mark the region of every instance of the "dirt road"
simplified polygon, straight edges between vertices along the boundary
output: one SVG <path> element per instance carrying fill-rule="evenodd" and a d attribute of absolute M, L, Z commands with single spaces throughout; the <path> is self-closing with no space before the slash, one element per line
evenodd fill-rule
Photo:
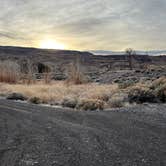
<path fill-rule="evenodd" d="M 138 106 L 134 108 L 110 111 L 96 112 L 71 111 L 57 108 L 50 108 L 4 100 L 0 99 L 0 166 L 166 166 L 166 105 L 148 105 Z"/>

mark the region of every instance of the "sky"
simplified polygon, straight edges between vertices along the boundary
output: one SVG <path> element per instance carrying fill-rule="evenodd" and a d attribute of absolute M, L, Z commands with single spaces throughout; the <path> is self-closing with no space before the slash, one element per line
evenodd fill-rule
<path fill-rule="evenodd" d="M 0 0 L 0 45 L 20 46 L 37 47 L 51 47 L 78 50 L 106 50 L 119 51 L 124 50 L 127 48 L 131 48 L 139 50 L 165 49 L 166 33 L 166 0 L 142 0 L 144 1 L 136 0 Z"/>

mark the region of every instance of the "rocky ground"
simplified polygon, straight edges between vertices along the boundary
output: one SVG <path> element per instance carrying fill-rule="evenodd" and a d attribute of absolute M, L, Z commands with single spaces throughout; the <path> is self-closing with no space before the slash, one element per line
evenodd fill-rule
<path fill-rule="evenodd" d="M 142 79 L 146 79 L 155 78 L 161 76 L 166 69 L 160 66 L 166 66 L 166 56 L 156 56 L 140 55 L 136 55 L 132 57 L 133 71 L 127 71 L 129 68 L 129 58 L 125 55 L 113 55 L 107 56 L 99 55 L 95 55 L 89 52 L 85 52 L 65 50 L 48 50 L 31 48 L 17 47 L 6 47 L 0 46 L 0 62 L 6 61 L 10 61 L 15 62 L 19 64 L 21 72 L 26 73 L 33 70 L 33 73 L 38 73 L 42 74 L 46 70 L 50 71 L 54 73 L 53 78 L 59 80 L 65 79 L 71 63 L 74 64 L 79 63 L 79 67 L 83 73 L 87 74 L 93 82 L 94 81 L 108 83 L 119 80 L 129 77 L 133 80 L 137 80 L 141 77 Z M 156 70 L 147 69 L 147 67 L 152 65 L 153 66 L 158 66 L 158 69 Z M 36 76 L 40 78 L 40 74 Z"/>
<path fill-rule="evenodd" d="M 0 59 L 2 62 L 6 61 L 15 62 L 20 65 L 22 71 L 24 71 L 26 65 L 32 67 L 37 74 L 47 68 L 51 69 L 55 73 L 59 74 L 54 76 L 60 80 L 65 78 L 68 64 L 77 62 L 78 58 L 81 59 L 79 68 L 87 75 L 90 81 L 95 82 L 95 86 L 104 85 L 112 83 L 118 83 L 118 87 L 123 93 L 118 93 L 119 96 L 115 96 L 107 99 L 114 107 L 125 106 L 121 103 L 132 100 L 130 107 L 113 109 L 108 109 L 104 111 L 96 111 L 78 111 L 67 108 L 61 108 L 45 107 L 24 102 L 18 102 L 0 99 L 0 166 L 166 166 L 166 104 L 162 104 L 166 101 L 166 97 L 165 88 L 166 90 L 165 78 L 161 79 L 158 83 L 151 86 L 152 81 L 164 76 L 166 76 L 166 57 L 135 56 L 135 63 L 137 66 L 132 70 L 128 70 L 128 63 L 125 59 L 125 55 L 117 56 L 96 56 L 90 53 L 74 51 L 44 50 L 29 48 L 5 47 L 0 47 Z M 125 88 L 134 85 L 138 82 L 148 85 L 150 87 L 144 87 L 138 86 L 136 90 L 132 89 L 126 90 L 132 94 L 124 95 L 124 99 L 122 99 Z M 14 94 L 14 98 L 11 94 L 6 98 L 14 100 L 16 95 L 18 99 L 28 99 L 21 94 Z M 33 103 L 37 103 L 40 96 L 33 96 Z M 101 88 L 104 94 L 101 98 L 105 103 L 105 88 Z M 90 101 L 90 107 L 96 104 L 93 97 Z M 145 102 L 153 102 L 156 101 L 160 104 L 146 104 Z M 134 106 L 133 102 L 143 104 Z M 0 95 L 2 91 L 4 84 L 2 84 Z M 97 93 L 98 88 L 94 90 Z M 93 89 L 87 88 L 88 91 Z"/>
<path fill-rule="evenodd" d="M 155 69 L 143 69 L 125 70 L 116 70 L 103 72 L 95 74 L 93 74 L 92 79 L 97 82 L 104 83 L 120 83 L 131 82 L 136 83 L 141 81 L 143 82 L 148 81 L 152 81 L 159 78 L 163 76 L 166 76 L 166 66 L 162 68 L 159 67 Z"/>

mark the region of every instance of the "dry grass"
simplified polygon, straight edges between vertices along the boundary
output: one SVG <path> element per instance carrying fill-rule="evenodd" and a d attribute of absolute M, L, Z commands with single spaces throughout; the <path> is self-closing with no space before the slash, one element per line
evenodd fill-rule
<path fill-rule="evenodd" d="M 154 89 L 155 89 L 165 84 L 166 84 L 166 77 L 164 75 L 163 77 L 159 77 L 161 78 L 155 80 L 155 81 L 152 82 L 151 88 Z"/>
<path fill-rule="evenodd" d="M 124 107 L 124 106 L 126 103 L 125 99 L 126 101 L 127 98 L 127 94 L 122 92 L 118 92 L 120 93 L 116 93 L 113 95 L 112 96 L 109 100 L 107 104 L 109 105 L 106 107 L 111 108 L 117 108 Z"/>
<path fill-rule="evenodd" d="M 72 63 L 74 64 L 70 64 L 68 74 L 68 79 L 66 81 L 67 84 L 77 84 L 75 85 L 79 84 L 83 84 L 88 82 L 87 78 L 86 77 L 83 73 L 81 69 L 81 67 L 79 63 L 77 62 L 76 64 Z"/>
<path fill-rule="evenodd" d="M 44 83 L 46 84 L 50 84 L 51 82 L 51 73 L 46 72 L 45 74 L 44 72 Z"/>
<path fill-rule="evenodd" d="M 18 82 L 19 78 L 20 68 L 19 70 L 19 65 L 17 63 L 10 61 L 1 61 L 0 64 L 0 82 L 10 83 L 14 83 Z"/>
<path fill-rule="evenodd" d="M 164 65 L 148 65 L 146 68 L 146 70 L 153 72 L 153 71 L 160 70 L 166 70 L 166 66 Z"/>
<path fill-rule="evenodd" d="M 118 85 L 101 85 L 93 83 L 77 85 L 66 85 L 64 82 L 60 81 L 56 81 L 48 85 L 41 82 L 34 84 L 27 85 L 21 84 L 16 84 L 12 85 L 8 84 L 1 84 L 0 89 L 0 91 L 3 91 L 3 93 L 10 93 L 12 92 L 21 93 L 27 97 L 30 98 L 36 97 L 41 99 L 44 103 L 61 103 L 67 98 L 76 99 L 80 101 L 83 100 L 94 100 L 107 101 L 109 97 L 117 91 L 118 87 Z"/>

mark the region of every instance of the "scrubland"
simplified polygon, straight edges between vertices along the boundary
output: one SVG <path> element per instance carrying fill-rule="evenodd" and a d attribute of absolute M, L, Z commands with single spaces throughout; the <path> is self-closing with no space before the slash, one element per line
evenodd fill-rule
<path fill-rule="evenodd" d="M 102 84 L 93 82 L 89 82 L 83 74 L 79 71 L 78 67 L 72 67 L 69 73 L 68 79 L 64 81 L 49 80 L 47 73 L 43 80 L 35 80 L 29 76 L 26 79 L 22 79 L 22 74 L 20 73 L 18 65 L 13 62 L 9 62 L 5 61 L 7 62 L 0 63 L 0 95 L 7 97 L 12 94 L 20 94 L 26 98 L 28 102 L 39 104 L 61 105 L 62 106 L 80 110 L 101 110 L 111 108 L 128 106 L 134 104 L 141 104 L 146 102 L 155 103 L 162 103 L 166 102 L 166 78 L 164 76 L 153 81 L 140 82 L 136 83 L 130 83 L 130 80 L 127 85 L 125 81 L 124 85 L 123 83 Z"/>
<path fill-rule="evenodd" d="M 50 84 L 46 84 L 41 81 L 34 84 L 14 84 L 2 83 L 0 84 L 0 88 L 1 94 L 5 95 L 6 94 L 16 93 L 20 93 L 27 97 L 28 97 L 29 101 L 34 102 L 50 104 L 55 105 L 61 105 L 73 107 L 73 108 L 78 107 L 84 107 L 85 104 L 90 105 L 92 104 L 94 108 L 90 108 L 93 109 L 99 109 L 97 108 L 103 109 L 103 108 L 113 94 L 115 94 L 118 90 L 118 85 L 102 85 L 94 83 L 80 84 L 81 85 L 75 84 L 71 84 L 69 85 L 65 83 L 67 82 L 61 81 L 54 81 Z"/>

